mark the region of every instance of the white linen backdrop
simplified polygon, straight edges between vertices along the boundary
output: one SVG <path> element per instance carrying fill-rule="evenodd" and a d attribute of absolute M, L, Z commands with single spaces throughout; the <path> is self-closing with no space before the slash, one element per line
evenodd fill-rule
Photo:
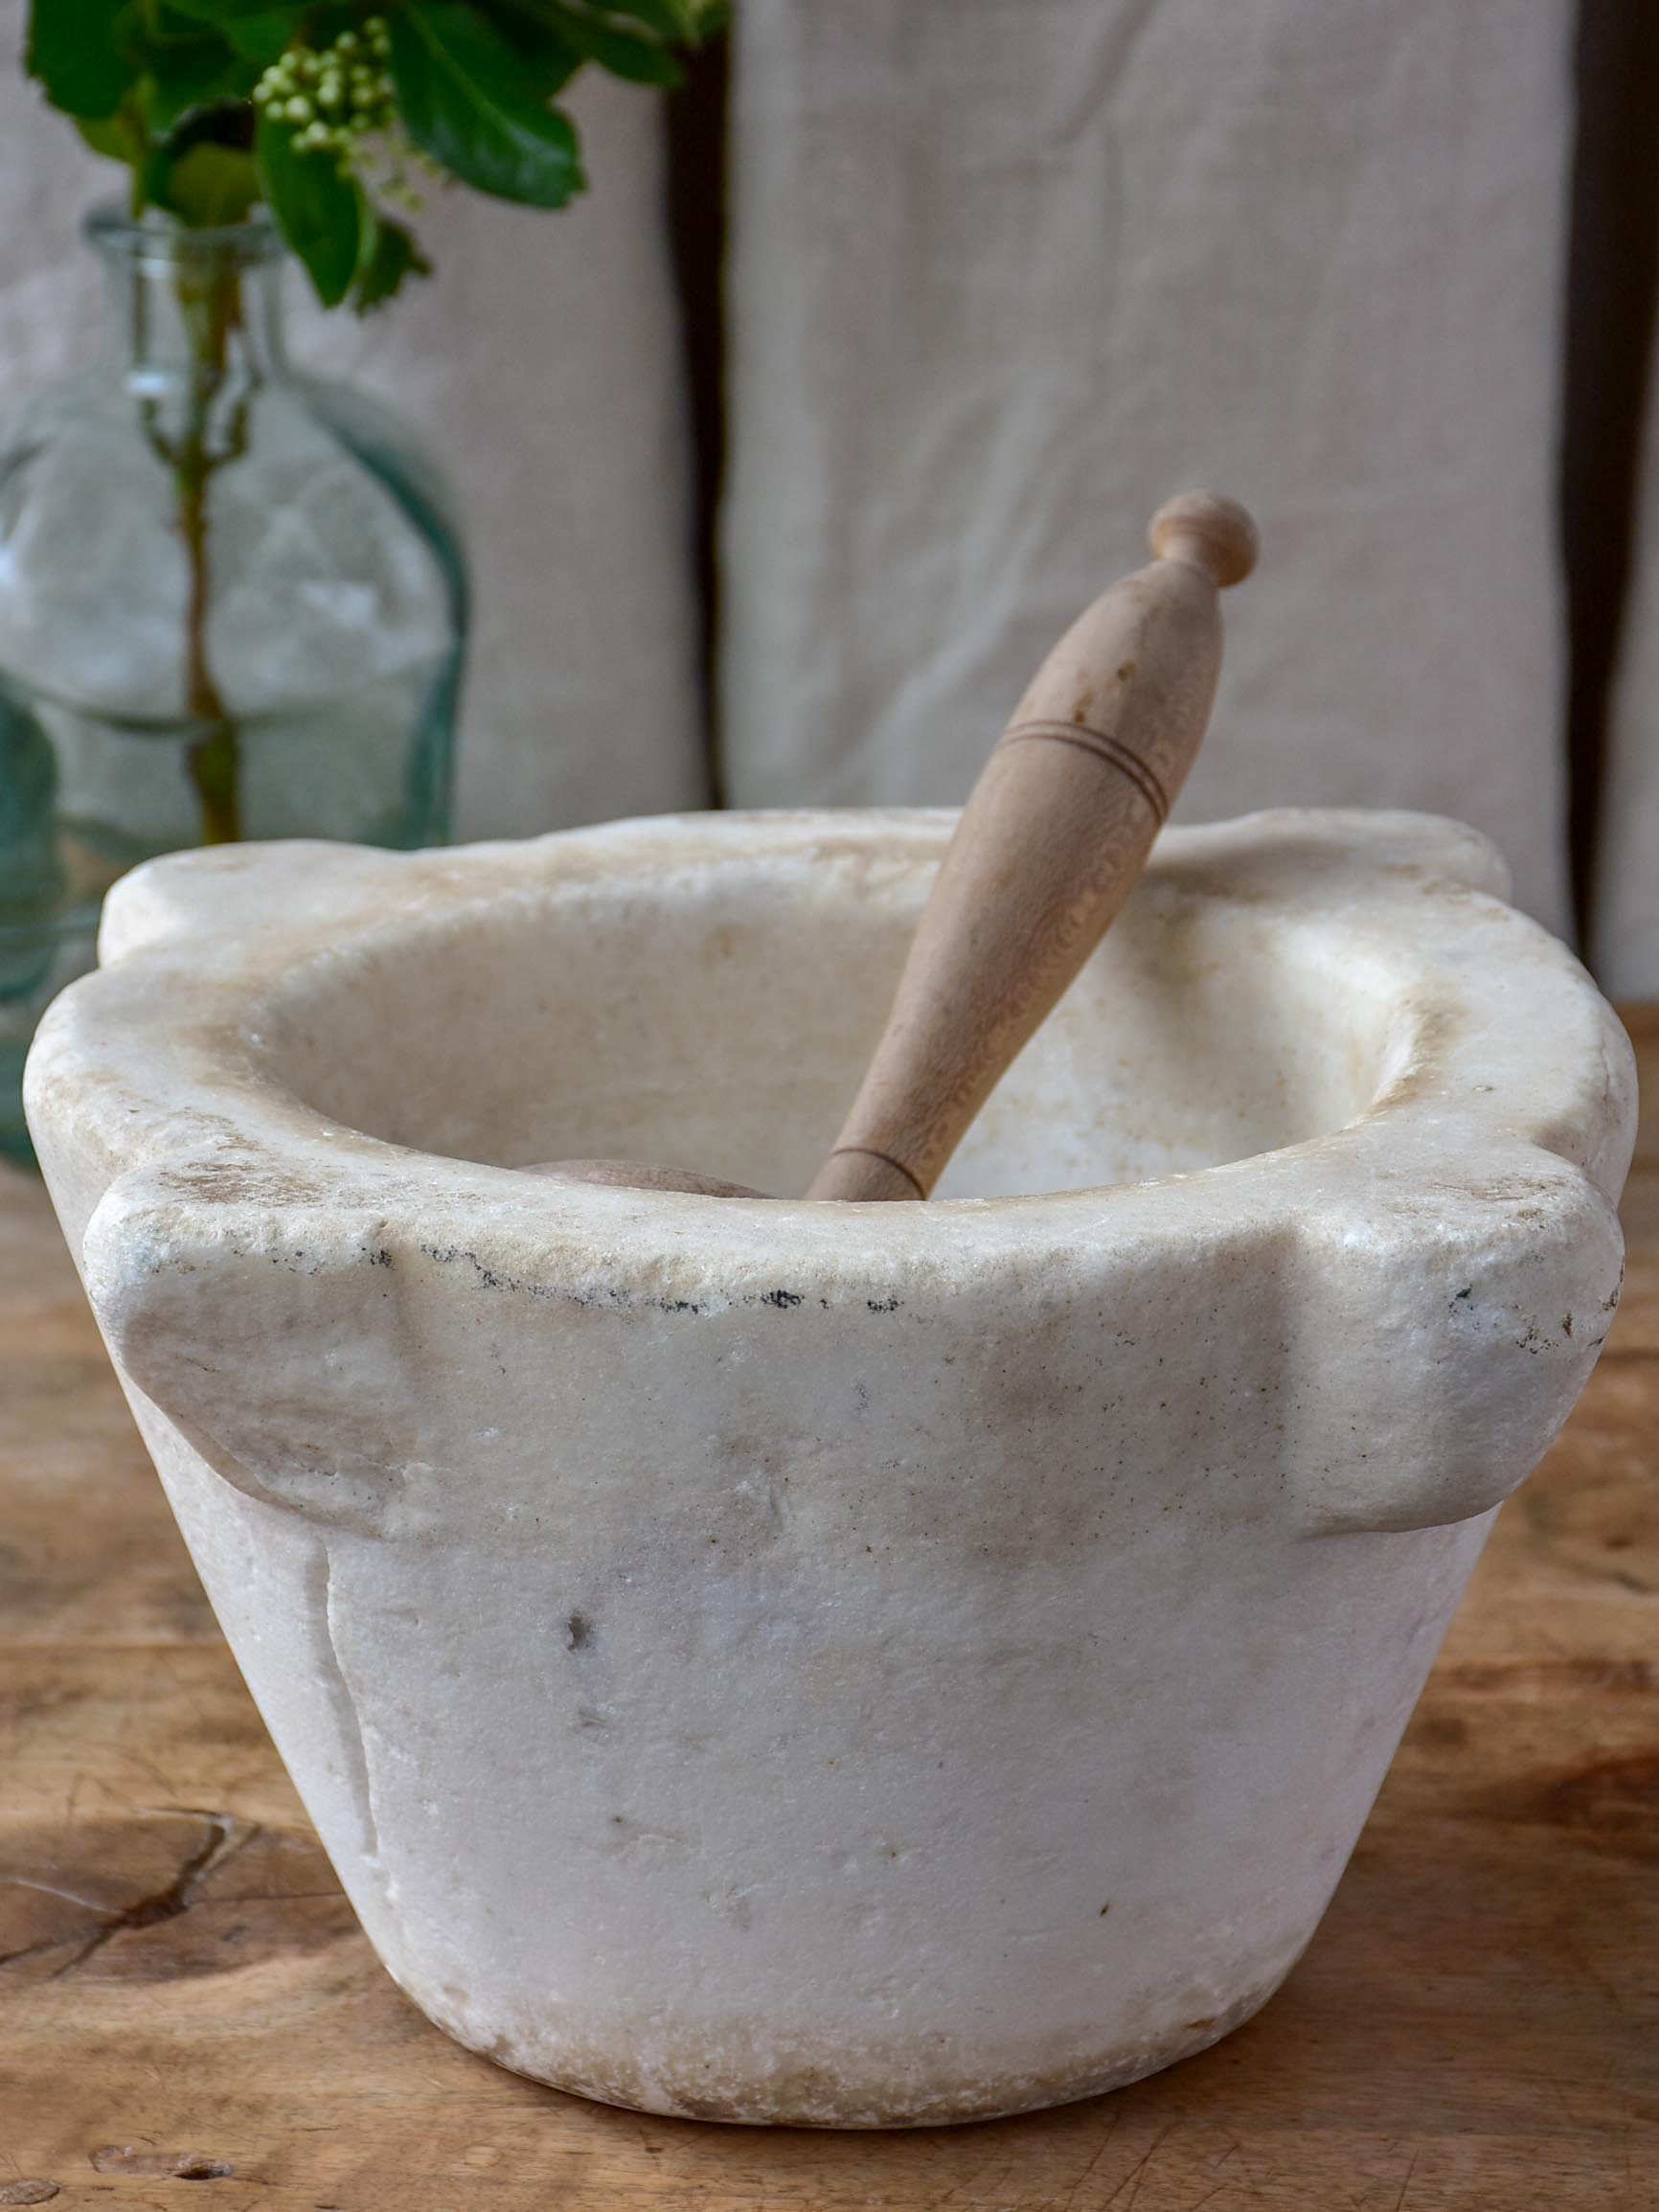
<path fill-rule="evenodd" d="M 463 836 L 515 835 L 567 823 L 707 803 L 688 524 L 689 453 L 678 318 L 662 214 L 662 140 L 657 103 L 628 87 L 599 79 L 580 82 L 573 102 L 590 175 L 590 194 L 556 217 L 435 190 L 418 227 L 439 273 L 371 318 L 316 310 L 297 270 L 287 276 L 291 353 L 307 371 L 350 377 L 396 403 L 443 460 L 461 498 L 472 551 L 475 618 L 459 759 L 458 831 Z M 84 360 L 98 337 L 99 273 L 77 235 L 84 207 L 121 193 L 122 171 L 86 154 L 66 120 L 44 109 L 12 64 L 22 39 L 23 0 L 0 0 L 0 410 L 26 387 Z"/>
<path fill-rule="evenodd" d="M 739 0 L 735 39 L 728 484 L 722 551 L 722 741 L 735 804 L 959 798 L 1035 659 L 1080 602 L 1140 553 L 1145 516 L 1171 488 L 1209 481 L 1252 502 L 1265 528 L 1264 568 L 1231 603 L 1231 652 L 1215 731 L 1180 810 L 1188 820 L 1284 801 L 1361 801 L 1443 809 L 1487 828 L 1511 858 L 1522 901 L 1557 927 L 1563 921 L 1562 614 L 1553 511 L 1570 117 L 1571 0 Z M 512 832 L 702 800 L 681 359 L 662 204 L 660 112 L 648 96 L 602 80 L 578 88 L 595 192 L 554 218 L 441 194 L 425 218 L 439 279 L 368 324 L 295 310 L 295 354 L 389 394 L 446 455 L 470 520 L 478 594 L 460 792 L 463 835 Z M 96 276 L 74 238 L 80 210 L 119 182 L 0 65 L 0 399 L 84 355 L 96 325 Z M 1600 938 L 1616 987 L 1659 992 L 1659 919 L 1642 855 L 1659 834 L 1659 552 L 1633 612 L 1616 725 Z M 22 0 L 0 0 L 0 57 L 17 50 Z"/>
<path fill-rule="evenodd" d="M 1563 606 L 1555 552 L 1557 376 L 1570 127 L 1570 0 L 738 0 L 730 345 L 734 438 L 724 555 L 722 725 L 733 803 L 958 799 L 1042 650 L 1082 601 L 1141 554 L 1146 516 L 1172 489 L 1212 484 L 1250 502 L 1263 525 L 1263 568 L 1229 602 L 1230 659 L 1215 726 L 1179 811 L 1188 820 L 1282 802 L 1405 804 L 1469 818 L 1510 856 L 1520 901 L 1554 926 L 1563 923 Z"/>

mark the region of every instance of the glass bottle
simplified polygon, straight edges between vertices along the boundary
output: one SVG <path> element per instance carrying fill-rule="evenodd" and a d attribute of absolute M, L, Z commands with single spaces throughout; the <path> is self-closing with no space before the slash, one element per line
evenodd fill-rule
<path fill-rule="evenodd" d="M 22 1062 L 38 1014 L 57 988 L 91 965 L 102 894 L 130 865 L 166 850 L 239 838 L 330 837 L 405 849 L 447 837 L 453 741 L 467 627 L 466 562 L 448 495 L 433 464 L 382 408 L 348 387 L 305 379 L 286 365 L 281 329 L 282 246 L 263 218 L 215 231 L 100 210 L 84 226 L 108 271 L 107 340 L 96 365 L 28 401 L 0 446 L 0 1154 L 29 1159 L 19 1091 Z"/>

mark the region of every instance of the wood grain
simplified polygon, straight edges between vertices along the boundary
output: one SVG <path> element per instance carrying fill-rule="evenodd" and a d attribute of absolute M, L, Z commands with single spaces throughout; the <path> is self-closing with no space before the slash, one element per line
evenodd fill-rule
<path fill-rule="evenodd" d="M 1625 1306 L 1586 1398 L 1543 1469 L 1505 1511 L 1349 1873 L 1306 1960 L 1257 2021 L 1209 2053 L 1134 2088 L 1047 2115 L 956 2130 L 846 2137 L 703 2128 L 594 2108 L 511 2077 L 452 2045 L 399 1997 L 357 1931 L 208 1613 L 104 1359 L 38 1187 L 7 1174 L 0 1191 L 0 2204 L 316 2212 L 1643 2212 L 1659 2203 L 1659 1129 L 1648 1124 L 1631 1191 L 1632 1262 Z M 1635 1016 L 1651 1097 L 1659 1098 L 1659 1015 Z"/>

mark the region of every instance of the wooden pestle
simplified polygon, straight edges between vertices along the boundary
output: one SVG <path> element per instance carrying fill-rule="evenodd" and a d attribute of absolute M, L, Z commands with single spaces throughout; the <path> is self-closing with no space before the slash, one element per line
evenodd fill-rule
<path fill-rule="evenodd" d="M 1192 492 L 1162 506 L 1149 527 L 1155 561 L 1116 584 L 1083 612 L 1036 672 L 968 799 L 918 928 L 883 1036 L 833 1149 L 807 1193 L 809 1197 L 859 1200 L 926 1197 L 995 1083 L 1058 1000 L 1128 897 L 1207 728 L 1221 659 L 1218 589 L 1240 581 L 1255 564 L 1258 538 L 1250 516 L 1230 501 Z"/>
<path fill-rule="evenodd" d="M 945 854 L 912 945 L 884 1032 L 834 1147 L 807 1193 L 807 1198 L 866 1201 L 925 1198 L 996 1083 L 1063 993 L 1128 896 L 1205 734 L 1221 661 L 1218 591 L 1248 576 L 1259 551 L 1255 525 L 1243 508 L 1218 496 L 1193 491 L 1164 504 L 1149 525 L 1154 561 L 1115 584 L 1081 614 L 1042 663 L 975 785 Z M 763 1195 L 691 1172 L 621 1161 L 567 1161 L 531 1171 L 570 1178 L 736 1197 Z"/>

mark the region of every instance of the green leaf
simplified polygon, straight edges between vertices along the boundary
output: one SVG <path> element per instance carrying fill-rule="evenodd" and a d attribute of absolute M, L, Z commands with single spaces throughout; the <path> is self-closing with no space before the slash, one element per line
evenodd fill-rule
<path fill-rule="evenodd" d="M 697 30 L 698 9 L 695 0 L 594 0 L 607 13 L 628 16 L 646 25 L 662 38 L 670 42 L 684 43 L 694 39 Z"/>
<path fill-rule="evenodd" d="M 575 130 L 568 118 L 548 106 L 529 83 L 511 43 L 486 18 L 459 0 L 433 0 L 433 4 L 401 10 L 390 18 L 393 76 L 398 111 L 414 143 L 464 182 L 500 198 L 544 207 L 560 207 L 584 185 Z"/>
<path fill-rule="evenodd" d="M 409 278 L 427 276 L 432 272 L 415 239 L 402 224 L 371 212 L 372 237 L 368 250 L 361 260 L 352 288 L 352 304 L 358 314 L 364 314 L 394 295 Z"/>
<path fill-rule="evenodd" d="M 317 9 L 304 0 L 288 0 L 288 5 L 273 4 L 273 0 L 167 0 L 172 10 L 225 31 L 227 34 L 232 24 L 279 14 L 286 18 L 291 26 L 290 35 L 295 34 Z"/>
<path fill-rule="evenodd" d="M 115 114 L 98 118 L 77 117 L 73 119 L 82 140 L 96 153 L 134 166 L 144 158 L 145 145 L 142 129 L 126 110 L 123 109 Z"/>
<path fill-rule="evenodd" d="M 559 25 L 582 56 L 617 77 L 634 81 L 668 86 L 677 85 L 683 76 L 679 63 L 661 39 L 634 23 L 567 7 L 557 9 Z"/>
<path fill-rule="evenodd" d="M 50 103 L 71 116 L 108 118 L 120 107 L 135 73 L 117 36 L 118 20 L 124 12 L 125 0 L 35 0 L 31 12 L 26 57 L 27 72 L 40 82 Z"/>
<path fill-rule="evenodd" d="M 267 0 L 266 11 L 227 20 L 222 27 L 223 37 L 239 52 L 257 63 L 261 70 L 276 60 L 294 40 L 304 20 L 304 11 L 292 8 L 269 9 Z"/>
<path fill-rule="evenodd" d="M 173 0 L 142 0 L 142 12 L 146 36 L 160 42 L 179 42 L 218 35 L 216 28 L 210 28 L 206 22 L 194 19 L 186 9 L 173 5 Z"/>
<path fill-rule="evenodd" d="M 261 116 L 257 128 L 255 150 L 263 195 L 280 234 L 307 269 L 319 299 L 327 308 L 338 305 L 349 291 L 362 258 L 366 224 L 374 218 L 359 186 L 349 176 L 343 176 L 332 152 L 296 150 L 291 130 Z"/>
<path fill-rule="evenodd" d="M 191 228 L 223 228 L 243 221 L 261 196 L 261 186 L 253 156 L 249 151 L 203 141 L 190 148 L 169 166 L 154 196 Z"/>
<path fill-rule="evenodd" d="M 261 71 L 259 62 L 233 50 L 219 37 L 212 34 L 157 45 L 151 57 L 148 119 L 151 137 L 165 142 L 187 117 L 205 109 L 247 100 Z"/>
<path fill-rule="evenodd" d="M 192 19 L 196 25 L 209 26 L 234 49 L 265 67 L 312 26 L 319 11 L 311 0 L 167 0 L 167 13 Z"/>
<path fill-rule="evenodd" d="M 538 98 L 551 99 L 583 65 L 586 57 L 557 21 L 562 12 L 556 0 L 497 0 L 490 13 L 497 27 L 511 44 L 529 75 L 528 79 Z"/>

